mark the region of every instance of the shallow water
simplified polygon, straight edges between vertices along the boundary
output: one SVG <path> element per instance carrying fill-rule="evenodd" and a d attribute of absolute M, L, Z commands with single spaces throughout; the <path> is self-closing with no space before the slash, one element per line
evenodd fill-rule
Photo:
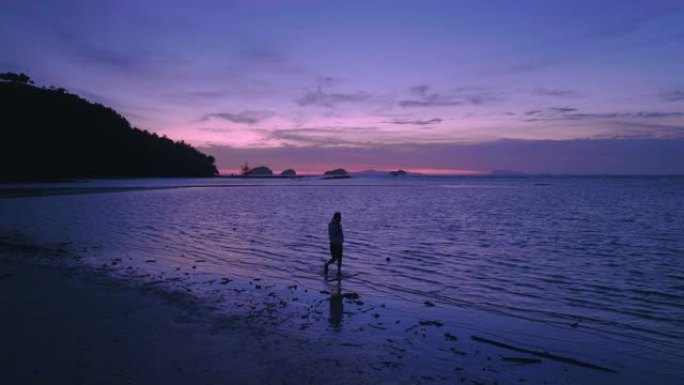
<path fill-rule="evenodd" d="M 574 339 L 591 342 L 610 354 L 623 354 L 627 362 L 641 362 L 674 383 L 683 376 L 680 365 L 684 360 L 684 177 L 561 177 L 499 178 L 477 177 L 447 178 L 409 177 L 405 178 L 355 178 L 347 180 L 247 180 L 241 179 L 98 181 L 64 184 L 70 188 L 195 186 L 170 189 L 148 189 L 110 193 L 0 199 L 0 236 L 21 237 L 37 244 L 66 244 L 75 251 L 82 250 L 91 264 L 107 263 L 117 257 L 153 274 L 171 273 L 194 266 L 195 275 L 205 280 L 227 276 L 245 282 L 254 279 L 315 289 L 326 288 L 321 279 L 322 263 L 327 257 L 327 224 L 334 210 L 342 212 L 346 241 L 344 263 L 351 287 L 362 296 L 400 304 L 404 312 L 421 313 L 425 300 L 434 303 L 447 316 L 464 310 L 516 321 L 481 327 L 487 332 L 518 333 L 518 341 L 531 334 L 561 341 L 552 343 L 575 354 L 579 348 L 562 342 Z M 518 321 L 541 326 L 537 332 L 515 330 Z"/>

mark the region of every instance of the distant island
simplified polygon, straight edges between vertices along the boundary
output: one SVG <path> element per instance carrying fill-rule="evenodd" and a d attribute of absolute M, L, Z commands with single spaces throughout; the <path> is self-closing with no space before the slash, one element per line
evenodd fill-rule
<path fill-rule="evenodd" d="M 314 175 L 307 175 L 303 176 L 298 174 L 294 169 L 287 169 L 277 174 L 270 168 L 266 166 L 250 167 L 248 163 L 244 163 L 240 168 L 240 173 L 237 175 L 232 174 L 228 177 L 251 178 L 297 178 L 310 177 Z M 386 176 L 396 177 L 408 175 L 421 175 L 417 173 L 411 173 L 401 169 L 393 171 L 387 171 L 369 170 L 354 172 L 350 172 L 342 168 L 339 168 L 331 170 L 325 171 L 322 177 L 324 179 L 343 179 L 355 177 L 388 177 Z"/>
<path fill-rule="evenodd" d="M 261 178 L 299 178 L 299 177 L 294 169 L 289 169 L 283 170 L 280 174 L 276 175 L 273 170 L 266 166 L 260 166 L 252 168 L 247 164 L 249 163 L 245 163 L 240 166 L 240 175 L 231 175 L 231 177 Z"/>
<path fill-rule="evenodd" d="M 131 126 L 125 118 L 111 108 L 88 101 L 61 88 L 37 88 L 26 74 L 2 73 L 0 77 L 0 123 L 3 133 L 0 149 L 0 180 L 24 180 L 70 178 L 125 177 L 212 177 L 218 174 L 213 157 L 202 153 L 183 141 L 178 142 Z"/>
<path fill-rule="evenodd" d="M 287 169 L 281 172 L 280 176 L 285 177 L 296 177 L 297 175 L 296 171 L 293 169 Z"/>
<path fill-rule="evenodd" d="M 247 170 L 247 171 L 243 173 L 244 176 L 263 177 L 269 177 L 274 175 L 272 170 L 269 168 L 265 166 L 260 166 L 255 168 Z"/>
<path fill-rule="evenodd" d="M 345 169 L 339 168 L 338 169 L 330 170 L 325 172 L 323 178 L 326 179 L 342 179 L 349 178 L 351 177 Z"/>

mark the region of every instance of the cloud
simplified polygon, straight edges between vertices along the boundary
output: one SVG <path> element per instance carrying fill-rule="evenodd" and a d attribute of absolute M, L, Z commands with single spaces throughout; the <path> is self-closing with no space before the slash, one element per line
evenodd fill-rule
<path fill-rule="evenodd" d="M 326 76 L 319 78 L 319 85 L 322 87 L 330 87 L 335 86 L 346 81 L 346 79 L 341 77 L 331 76 Z"/>
<path fill-rule="evenodd" d="M 684 116 L 684 112 L 634 112 L 636 113 L 615 114 L 621 116 L 639 118 L 660 118 L 675 117 L 679 117 Z"/>
<path fill-rule="evenodd" d="M 204 128 L 199 128 L 199 130 L 208 132 L 219 133 L 231 133 L 236 131 L 232 129 L 223 128 L 209 127 L 202 127 Z"/>
<path fill-rule="evenodd" d="M 434 119 L 424 120 L 411 120 L 395 119 L 392 121 L 387 122 L 383 122 L 383 123 L 387 123 L 401 125 L 427 125 L 436 124 L 442 122 L 442 119 L 438 118 L 432 118 Z"/>
<path fill-rule="evenodd" d="M 528 117 L 522 120 L 527 122 L 540 121 L 580 120 L 603 119 L 658 119 L 674 117 L 684 117 L 684 112 L 673 111 L 673 112 L 647 111 L 627 112 L 588 113 L 580 113 L 576 108 L 560 107 L 553 107 L 541 110 L 531 110 L 524 113 Z"/>
<path fill-rule="evenodd" d="M 533 94 L 541 96 L 555 97 L 560 98 L 574 98 L 580 95 L 576 92 L 571 90 L 552 88 L 538 88 L 533 91 Z"/>
<path fill-rule="evenodd" d="M 681 90 L 674 90 L 661 94 L 661 99 L 665 101 L 684 101 L 684 90 L 679 89 Z"/>
<path fill-rule="evenodd" d="M 564 113 L 565 113 L 577 111 L 577 109 L 576 108 L 562 107 L 552 107 L 548 109 L 555 112 Z"/>
<path fill-rule="evenodd" d="M 370 99 L 370 95 L 364 92 L 346 93 L 330 93 L 323 91 L 322 87 L 318 87 L 316 91 L 306 91 L 303 96 L 296 100 L 297 104 L 301 106 L 321 106 L 330 108 L 334 108 L 340 104 L 349 103 L 359 103 Z"/>
<path fill-rule="evenodd" d="M 370 131 L 376 131 L 376 127 L 330 127 L 328 128 L 307 128 L 281 129 L 273 130 L 268 134 L 267 139 L 287 142 L 294 145 L 307 146 L 350 146 L 354 147 L 359 146 L 366 146 L 373 143 L 367 140 L 348 139 L 351 138 L 358 138 L 362 137 Z"/>
<path fill-rule="evenodd" d="M 413 95 L 413 99 L 400 100 L 398 104 L 402 107 L 439 107 L 465 105 L 482 105 L 499 99 L 487 92 L 471 92 L 472 89 L 466 89 L 466 92 L 462 92 L 451 95 L 444 95 L 430 92 L 430 86 L 425 85 L 411 87 L 410 91 Z"/>
<path fill-rule="evenodd" d="M 435 93 L 429 93 L 430 89 L 429 85 L 420 85 L 411 88 L 410 91 L 417 98 L 405 100 L 401 100 L 398 104 L 402 107 L 419 107 L 442 106 L 455 106 L 464 104 L 462 100 L 457 100 L 452 97 L 442 95 Z"/>
<path fill-rule="evenodd" d="M 227 120 L 236 123 L 252 125 L 258 123 L 262 121 L 270 118 L 275 115 L 273 111 L 267 110 L 247 110 L 237 113 L 213 113 L 204 115 L 201 121 L 206 121 L 212 118 L 217 118 Z"/>
<path fill-rule="evenodd" d="M 164 92 L 158 96 L 159 99 L 175 105 L 188 106 L 196 106 L 203 109 L 209 103 L 213 103 L 219 100 L 224 100 L 239 93 L 234 90 L 218 89 L 217 90 L 203 89 L 201 90 L 174 90 L 171 92 Z M 244 99 L 244 92 L 240 94 Z"/>
<path fill-rule="evenodd" d="M 466 100 L 467 104 L 476 105 L 482 105 L 499 100 L 499 98 L 487 93 L 482 93 L 480 94 L 474 94 L 466 96 L 463 98 Z"/>
<path fill-rule="evenodd" d="M 218 99 L 220 99 L 232 94 L 232 92 L 224 90 L 206 90 L 202 91 L 191 91 L 183 93 L 178 94 L 179 96 L 192 99 L 196 99 L 204 101 L 212 101 Z"/>
<path fill-rule="evenodd" d="M 684 138 L 684 125 L 655 124 L 648 122 L 610 122 L 607 127 L 607 132 L 596 136 L 596 138 L 621 139 L 652 139 L 656 138 L 663 139 L 680 139 Z"/>

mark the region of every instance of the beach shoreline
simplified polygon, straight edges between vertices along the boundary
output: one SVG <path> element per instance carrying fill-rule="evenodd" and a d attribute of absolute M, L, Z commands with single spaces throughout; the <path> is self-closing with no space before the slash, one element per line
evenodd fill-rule
<path fill-rule="evenodd" d="M 142 280 L 120 279 L 108 267 L 97 268 L 84 264 L 67 252 L 27 245 L 5 246 L 0 255 L 0 284 L 4 317 L 1 324 L 6 383 L 128 383 L 287 384 L 310 383 L 356 384 L 401 383 L 499 383 L 621 383 L 611 368 L 585 366 L 583 362 L 543 352 L 516 350 L 485 337 L 447 331 L 438 321 L 423 321 L 409 326 L 406 319 L 397 319 L 395 326 L 385 321 L 392 316 L 384 305 L 364 307 L 371 310 L 362 315 L 352 307 L 364 303 L 351 293 L 320 293 L 328 298 L 321 311 L 314 310 L 304 314 L 299 310 L 289 310 L 302 317 L 309 317 L 297 333 L 279 326 L 279 319 L 265 299 L 250 302 L 250 312 L 227 312 L 189 292 L 177 291 Z M 364 315 L 376 322 L 357 322 L 361 327 L 346 333 L 339 332 L 343 321 L 348 329 Z M 430 357 L 431 339 L 450 348 L 440 348 L 440 357 Z M 299 301 L 309 301 L 304 294 Z"/>
<path fill-rule="evenodd" d="M 304 362 L 302 353 L 311 348 L 303 342 L 285 338 L 246 323 L 243 318 L 220 315 L 193 296 L 161 290 L 133 282 L 119 280 L 107 274 L 77 263 L 64 264 L 25 254 L 21 256 L 0 252 L 0 301 L 3 316 L 0 320 L 0 331 L 3 383 L 8 384 L 68 383 L 201 384 L 286 384 L 326 382 L 331 383 L 377 383 L 351 370 L 342 370 L 342 358 L 326 356 L 324 351 L 309 354 Z M 290 344 L 284 350 L 279 345 Z"/>

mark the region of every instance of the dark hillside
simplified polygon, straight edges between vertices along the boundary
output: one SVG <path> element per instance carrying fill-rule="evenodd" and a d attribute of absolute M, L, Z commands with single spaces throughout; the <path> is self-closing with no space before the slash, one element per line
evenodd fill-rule
<path fill-rule="evenodd" d="M 30 79 L 13 74 L 2 74 L 0 84 L 0 179 L 6 180 L 48 178 L 91 177 L 200 177 L 215 176 L 217 172 L 213 157 L 205 155 L 184 142 L 178 142 L 132 127 L 127 120 L 112 109 L 99 104 L 91 103 L 62 89 L 40 88 L 30 85 Z"/>

